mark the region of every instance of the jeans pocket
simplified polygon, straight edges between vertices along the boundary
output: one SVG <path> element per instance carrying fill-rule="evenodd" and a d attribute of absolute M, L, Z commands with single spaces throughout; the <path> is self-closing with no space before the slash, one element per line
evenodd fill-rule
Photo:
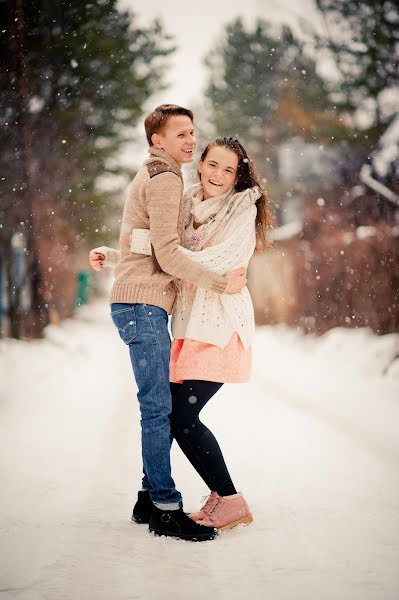
<path fill-rule="evenodd" d="M 135 311 L 133 306 L 130 306 L 127 308 L 112 310 L 111 315 L 114 324 L 118 330 L 120 336 L 124 343 L 128 345 L 133 342 L 137 335 L 136 318 Z"/>

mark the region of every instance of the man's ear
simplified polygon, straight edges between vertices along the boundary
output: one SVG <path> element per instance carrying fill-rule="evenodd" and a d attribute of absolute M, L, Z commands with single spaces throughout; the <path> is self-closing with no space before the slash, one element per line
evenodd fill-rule
<path fill-rule="evenodd" d="M 162 149 L 161 139 L 158 133 L 153 133 L 151 137 L 151 139 L 153 146 L 159 149 Z"/>

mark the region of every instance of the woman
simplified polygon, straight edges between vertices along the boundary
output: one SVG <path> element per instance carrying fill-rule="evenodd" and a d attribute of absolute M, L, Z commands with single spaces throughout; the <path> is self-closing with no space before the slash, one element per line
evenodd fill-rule
<path fill-rule="evenodd" d="M 180 447 L 209 488 L 210 494 L 201 510 L 189 516 L 202 524 L 225 530 L 241 523 L 250 523 L 253 519 L 244 497 L 235 488 L 216 439 L 212 433 L 199 419 L 200 411 L 225 383 L 245 382 L 249 379 L 251 367 L 251 345 L 254 329 L 254 322 L 252 302 L 247 288 L 234 295 L 220 294 L 182 282 L 172 316 L 173 339 L 171 353 L 170 374 L 172 398 L 171 431 Z M 185 239 L 181 243 L 190 253 L 190 257 L 222 275 L 238 267 L 246 267 L 255 249 L 263 249 L 267 246 L 266 233 L 272 222 L 266 194 L 261 188 L 245 150 L 238 140 L 231 138 L 217 138 L 205 148 L 198 165 L 200 183 L 191 187 L 185 194 Z M 107 259 L 101 266 L 118 258 L 117 251 L 107 252 Z"/>

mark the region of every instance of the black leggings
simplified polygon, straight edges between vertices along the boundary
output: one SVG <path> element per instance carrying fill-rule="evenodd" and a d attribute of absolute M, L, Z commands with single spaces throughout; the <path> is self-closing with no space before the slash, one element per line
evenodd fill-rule
<path fill-rule="evenodd" d="M 220 496 L 235 495 L 236 491 L 230 476 L 217 440 L 212 433 L 199 419 L 199 413 L 209 400 L 220 388 L 224 384 L 199 380 L 186 380 L 183 384 L 171 383 L 172 401 L 172 412 L 170 416 L 171 430 L 173 436 L 192 465 L 211 491 L 216 491 Z"/>

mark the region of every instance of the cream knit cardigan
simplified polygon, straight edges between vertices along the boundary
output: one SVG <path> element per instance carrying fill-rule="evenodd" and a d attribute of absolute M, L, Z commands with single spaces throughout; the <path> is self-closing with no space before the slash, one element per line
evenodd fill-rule
<path fill-rule="evenodd" d="M 180 280 L 178 293 L 172 314 L 172 334 L 174 339 L 191 339 L 225 348 L 236 331 L 246 349 L 251 345 L 255 328 L 253 307 L 250 295 L 246 285 L 239 294 L 222 294 L 199 287 L 192 288 L 190 284 Z M 251 189 L 235 193 L 231 201 L 233 209 L 219 234 L 214 235 L 215 243 L 197 252 L 193 252 L 193 247 L 181 249 L 191 258 L 190 259 L 223 276 L 240 267 L 247 267 L 255 249 L 256 241 L 255 221 L 257 213 L 255 202 L 259 195 L 255 187 Z M 106 254 L 106 266 L 116 266 L 119 252 L 106 247 L 96 249 Z M 184 194 L 185 210 L 186 215 L 190 214 L 192 187 Z"/>
<path fill-rule="evenodd" d="M 254 332 L 254 313 L 251 298 L 246 286 L 239 294 L 218 294 L 200 287 L 193 289 L 187 282 L 181 281 L 172 316 L 172 334 L 174 339 L 190 339 L 215 345 L 224 348 L 229 342 L 233 334 L 237 332 L 246 348 L 251 345 Z M 227 213 L 220 228 L 207 243 L 208 247 L 190 254 L 191 259 L 219 274 L 227 274 L 231 271 L 240 267 L 247 267 L 254 251 L 256 242 L 255 229 L 256 210 L 255 201 L 260 196 L 256 187 L 242 192 L 237 192 L 228 200 Z M 190 213 L 191 191 L 198 186 L 193 186 L 184 195 L 186 215 Z M 190 244 L 190 250 L 195 250 L 194 246 Z M 186 221 L 186 226 L 191 224 Z"/>

